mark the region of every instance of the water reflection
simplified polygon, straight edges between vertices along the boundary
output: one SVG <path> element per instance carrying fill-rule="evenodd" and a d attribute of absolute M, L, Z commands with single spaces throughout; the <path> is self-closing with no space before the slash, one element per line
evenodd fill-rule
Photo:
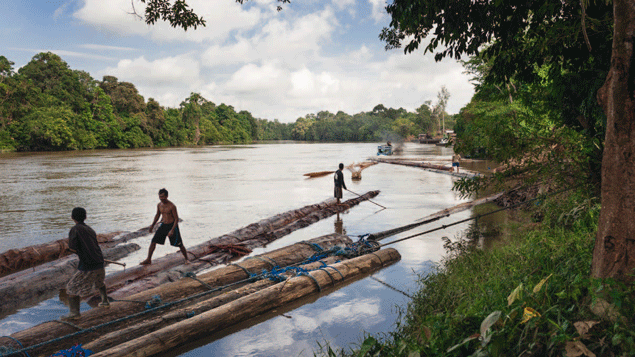
<path fill-rule="evenodd" d="M 340 213 L 338 212 L 335 219 L 334 224 L 335 233 L 342 234 L 342 235 L 346 234 L 346 232 L 343 225 L 343 222 L 340 216 Z"/>

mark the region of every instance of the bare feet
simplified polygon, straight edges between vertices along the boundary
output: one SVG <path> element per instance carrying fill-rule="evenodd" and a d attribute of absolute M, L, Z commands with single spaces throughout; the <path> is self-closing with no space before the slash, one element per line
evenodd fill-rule
<path fill-rule="evenodd" d="M 141 262 L 140 261 L 140 265 L 149 265 L 151 264 L 151 260 L 147 259 L 145 260 Z"/>

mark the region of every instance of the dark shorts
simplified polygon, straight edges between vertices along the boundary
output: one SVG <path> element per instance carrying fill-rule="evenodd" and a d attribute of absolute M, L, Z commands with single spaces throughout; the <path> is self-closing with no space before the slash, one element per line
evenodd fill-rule
<path fill-rule="evenodd" d="M 341 199 L 343 194 L 343 192 L 342 187 L 335 186 L 334 191 L 334 197 L 337 198 Z"/>
<path fill-rule="evenodd" d="M 170 224 L 161 223 L 154 236 L 151 242 L 162 245 L 165 243 L 165 240 L 174 223 Z M 170 243 L 173 246 L 178 247 L 182 245 L 182 241 L 178 225 L 174 230 L 173 236 L 169 237 Z"/>
<path fill-rule="evenodd" d="M 452 167 L 459 167 L 459 163 L 457 162 L 453 162 L 452 165 Z"/>

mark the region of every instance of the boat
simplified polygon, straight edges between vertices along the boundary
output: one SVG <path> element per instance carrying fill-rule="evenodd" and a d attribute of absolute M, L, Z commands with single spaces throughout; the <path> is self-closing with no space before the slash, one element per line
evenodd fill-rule
<path fill-rule="evenodd" d="M 379 145 L 377 155 L 392 155 L 392 146 L 386 145 Z"/>
<path fill-rule="evenodd" d="M 446 146 L 450 145 L 450 142 L 448 138 L 445 138 L 441 139 L 437 144 L 436 142 L 436 146 Z"/>
<path fill-rule="evenodd" d="M 440 142 L 442 140 L 439 138 L 433 138 L 428 134 L 419 134 L 419 143 L 422 144 L 436 144 Z"/>

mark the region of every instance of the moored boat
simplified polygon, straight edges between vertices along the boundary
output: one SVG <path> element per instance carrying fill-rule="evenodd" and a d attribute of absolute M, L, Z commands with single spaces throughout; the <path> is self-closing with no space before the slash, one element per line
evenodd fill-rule
<path fill-rule="evenodd" d="M 388 145 L 379 145 L 377 155 L 392 155 L 392 146 Z"/>

